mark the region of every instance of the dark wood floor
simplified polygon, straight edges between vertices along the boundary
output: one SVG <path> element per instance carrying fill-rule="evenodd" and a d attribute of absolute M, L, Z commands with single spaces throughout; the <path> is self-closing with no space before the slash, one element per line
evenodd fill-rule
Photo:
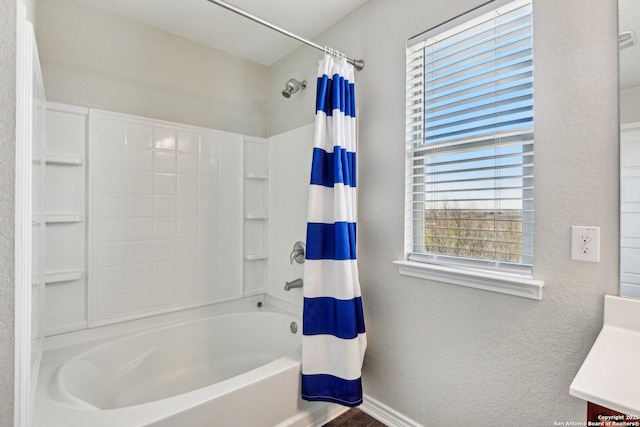
<path fill-rule="evenodd" d="M 375 419 L 357 408 L 353 408 L 323 426 L 324 427 L 387 427 L 386 425 Z"/>

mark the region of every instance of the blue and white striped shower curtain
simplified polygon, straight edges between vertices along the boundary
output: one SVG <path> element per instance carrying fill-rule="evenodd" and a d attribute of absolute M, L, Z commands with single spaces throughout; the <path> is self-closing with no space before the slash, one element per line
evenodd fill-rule
<path fill-rule="evenodd" d="M 320 62 L 317 89 L 315 129 L 306 242 L 307 246 L 304 279 L 302 366 L 302 396 L 305 400 L 334 402 L 347 406 L 356 406 L 362 403 L 361 367 L 366 346 L 366 338 L 356 257 L 356 130 L 354 82 L 354 69 L 342 55 L 325 54 L 324 60 Z"/>

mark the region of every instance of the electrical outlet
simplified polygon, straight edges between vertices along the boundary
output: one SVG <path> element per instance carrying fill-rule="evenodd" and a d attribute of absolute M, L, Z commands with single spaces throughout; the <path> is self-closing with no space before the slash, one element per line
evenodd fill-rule
<path fill-rule="evenodd" d="M 571 259 L 573 260 L 589 262 L 599 262 L 600 248 L 599 240 L 600 234 L 600 227 L 576 226 L 571 226 Z"/>

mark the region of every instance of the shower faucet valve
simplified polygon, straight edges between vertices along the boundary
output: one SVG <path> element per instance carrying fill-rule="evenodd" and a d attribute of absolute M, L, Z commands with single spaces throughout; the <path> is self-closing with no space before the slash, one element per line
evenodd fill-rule
<path fill-rule="evenodd" d="M 305 244 L 301 241 L 297 241 L 294 245 L 293 249 L 290 255 L 290 265 L 294 265 L 293 264 L 294 259 L 296 262 L 300 264 L 304 263 L 305 259 Z"/>

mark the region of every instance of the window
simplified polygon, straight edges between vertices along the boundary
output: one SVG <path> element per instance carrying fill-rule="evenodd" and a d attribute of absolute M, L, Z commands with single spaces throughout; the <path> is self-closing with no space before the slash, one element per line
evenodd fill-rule
<path fill-rule="evenodd" d="M 407 46 L 406 177 L 406 252 L 408 261 L 460 268 L 531 276 L 533 261 L 533 182 L 534 175 L 532 6 L 531 0 L 498 1 L 490 3 L 409 40 Z"/>

